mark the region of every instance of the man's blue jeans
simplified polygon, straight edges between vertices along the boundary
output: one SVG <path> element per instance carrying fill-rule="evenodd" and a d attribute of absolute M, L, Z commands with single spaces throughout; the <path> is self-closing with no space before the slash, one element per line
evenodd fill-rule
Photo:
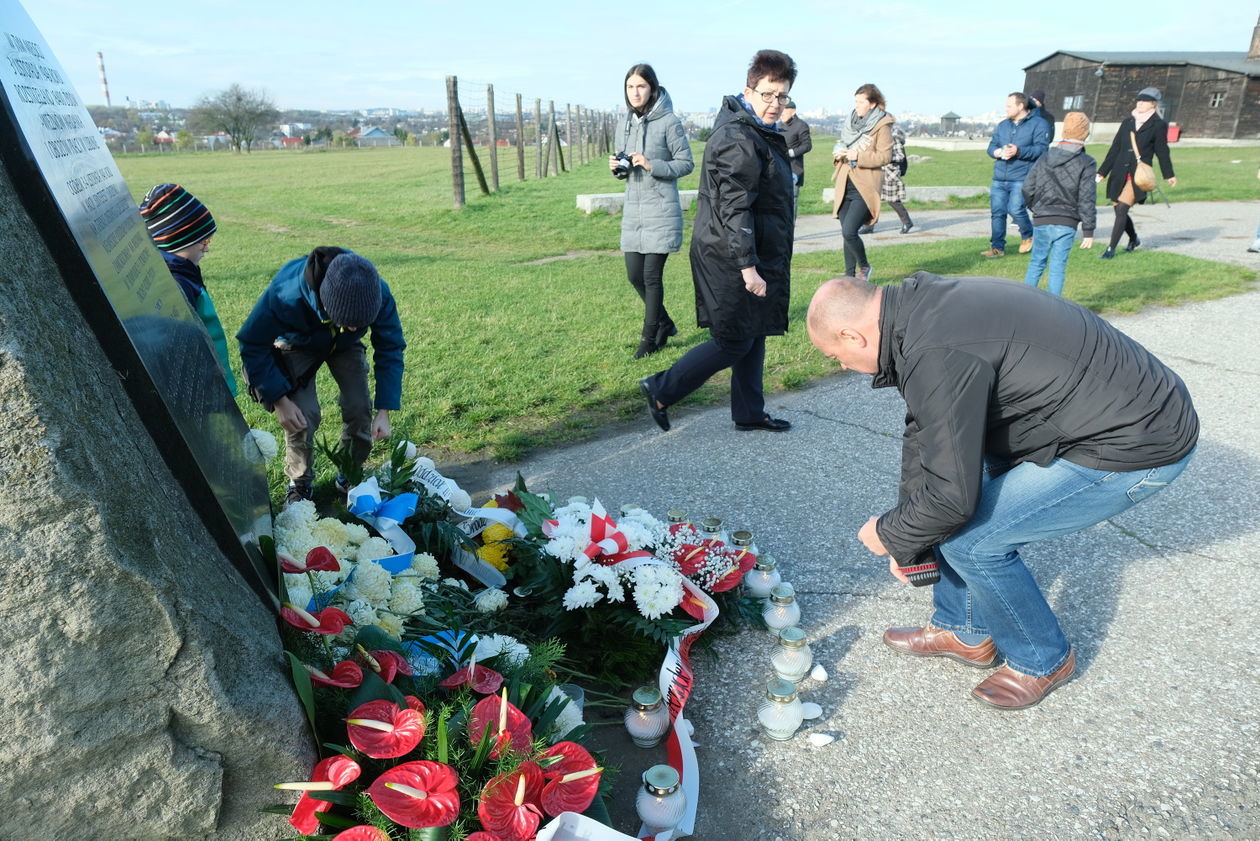
<path fill-rule="evenodd" d="M 1022 193 L 1022 181 L 1004 181 L 992 180 L 990 190 L 990 202 L 992 226 L 991 235 L 991 247 L 1005 252 L 1005 246 L 1007 225 L 1006 218 L 1008 214 L 1014 219 L 1022 240 L 1033 236 L 1033 228 Z"/>
<path fill-rule="evenodd" d="M 1004 462 L 986 461 L 980 501 L 972 520 L 938 546 L 942 579 L 934 587 L 935 612 L 930 624 L 953 631 L 991 636 L 1011 669 L 1036 677 L 1048 676 L 1063 665 L 1071 649 L 1050 606 L 1018 553 L 1026 543 L 1076 532 L 1114 516 L 1158 492 L 1179 475 L 1193 456 L 1193 451 L 1175 464 L 1146 470 L 1114 472 L 1083 467 L 1060 458 L 1043 467 L 1024 462 L 1011 468 Z"/>
<path fill-rule="evenodd" d="M 1063 225 L 1039 225 L 1034 227 L 1033 246 L 1025 279 L 1028 285 L 1037 287 L 1048 262 L 1049 268 L 1048 288 L 1052 294 L 1061 296 L 1065 278 L 1065 268 L 1075 240 L 1075 228 Z"/>

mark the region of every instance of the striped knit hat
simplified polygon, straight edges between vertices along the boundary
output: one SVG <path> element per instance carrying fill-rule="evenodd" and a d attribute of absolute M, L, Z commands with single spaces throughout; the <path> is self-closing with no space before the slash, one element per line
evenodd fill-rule
<path fill-rule="evenodd" d="M 207 208 L 198 199 L 178 185 L 166 183 L 153 187 L 146 195 L 139 207 L 140 214 L 145 222 L 150 236 L 160 250 L 171 252 L 179 251 L 207 239 L 215 233 L 217 228 L 213 217 Z"/>

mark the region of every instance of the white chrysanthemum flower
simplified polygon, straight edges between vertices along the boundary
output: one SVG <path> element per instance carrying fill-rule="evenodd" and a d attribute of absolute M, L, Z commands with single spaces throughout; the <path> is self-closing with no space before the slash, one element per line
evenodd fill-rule
<path fill-rule="evenodd" d="M 584 580 L 570 588 L 563 596 L 563 605 L 566 610 L 571 610 L 590 607 L 597 603 L 603 596 L 592 581 Z"/>
<path fill-rule="evenodd" d="M 421 579 L 428 580 L 437 580 L 440 575 L 438 563 L 435 557 L 428 553 L 416 553 L 413 558 L 411 566 L 411 570 L 417 574 Z"/>
<path fill-rule="evenodd" d="M 502 609 L 507 605 L 508 597 L 505 591 L 495 588 L 488 588 L 474 595 L 474 605 L 480 613 L 493 613 Z"/>
<path fill-rule="evenodd" d="M 466 583 L 462 580 L 451 577 L 442 579 L 441 584 L 448 587 L 460 588 L 466 591 L 469 589 Z"/>
<path fill-rule="evenodd" d="M 310 532 L 318 545 L 326 547 L 338 558 L 347 557 L 348 551 L 348 542 L 344 524 L 333 518 L 324 518 L 319 520 L 311 527 Z"/>
<path fill-rule="evenodd" d="M 297 575 L 288 574 L 284 576 L 289 602 L 304 609 L 308 606 L 313 596 L 309 581 L 304 574 Z"/>
<path fill-rule="evenodd" d="M 391 596 L 392 574 L 381 565 L 371 561 L 366 561 L 358 564 L 353 578 L 346 587 L 347 595 L 350 599 L 365 599 L 376 605 L 387 605 Z"/>
<path fill-rule="evenodd" d="M 422 589 L 417 582 L 403 578 L 398 578 L 393 582 L 389 604 L 389 609 L 400 616 L 407 616 L 424 613 L 425 609 Z"/>
<path fill-rule="evenodd" d="M 290 528 L 278 529 L 274 533 L 277 551 L 287 555 L 302 562 L 310 551 L 320 545 L 311 533 L 309 527 L 304 524 L 296 524 Z"/>
<path fill-rule="evenodd" d="M 270 431 L 255 429 L 251 429 L 244 436 L 242 442 L 242 449 L 245 459 L 251 463 L 263 463 L 276 457 L 278 453 L 278 444 L 274 435 Z"/>
<path fill-rule="evenodd" d="M 343 609 L 352 619 L 355 626 L 361 626 L 374 625 L 378 623 L 379 617 L 374 607 L 364 599 L 356 599 L 344 604 Z"/>
<path fill-rule="evenodd" d="M 681 575 L 673 569 L 657 564 L 644 564 L 637 567 L 634 572 L 634 600 L 641 614 L 650 619 L 657 619 L 675 608 L 682 600 L 684 594 Z"/>
<path fill-rule="evenodd" d="M 275 519 L 274 527 L 278 532 L 300 526 L 311 526 L 318 518 L 314 502 L 310 500 L 301 500 L 288 505 Z"/>
<path fill-rule="evenodd" d="M 390 557 L 396 553 L 387 541 L 379 537 L 369 537 L 359 546 L 354 556 L 355 560 L 360 562 Z"/>
<path fill-rule="evenodd" d="M 637 519 L 624 519 L 618 523 L 618 528 L 626 538 L 629 551 L 636 551 L 655 544 L 652 530 Z"/>
<path fill-rule="evenodd" d="M 548 735 L 550 743 L 554 744 L 564 739 L 571 731 L 585 723 L 583 717 L 582 712 L 571 698 L 557 686 L 552 686 L 547 700 L 548 704 L 554 703 L 557 699 L 562 699 L 566 702 L 560 710 Z"/>
<path fill-rule="evenodd" d="M 579 541 L 578 537 L 571 533 L 554 533 L 544 548 L 545 552 L 563 562 L 571 562 L 587 558 L 582 551 L 585 547 L 585 543 Z"/>
<path fill-rule="evenodd" d="M 365 526 L 357 523 L 343 523 L 343 527 L 345 531 L 345 536 L 348 543 L 357 547 L 370 538 L 370 534 Z"/>
<path fill-rule="evenodd" d="M 512 636 L 499 634 L 492 634 L 479 637 L 474 653 L 475 660 L 479 662 L 498 656 L 503 658 L 507 662 L 515 666 L 522 664 L 529 658 L 529 648 Z"/>
<path fill-rule="evenodd" d="M 403 629 L 403 623 L 402 619 L 390 612 L 382 612 L 378 614 L 378 620 L 375 624 L 392 637 L 400 640 Z"/>

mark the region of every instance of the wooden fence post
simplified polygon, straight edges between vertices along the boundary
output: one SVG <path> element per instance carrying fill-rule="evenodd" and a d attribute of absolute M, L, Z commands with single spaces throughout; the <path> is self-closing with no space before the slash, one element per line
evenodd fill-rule
<path fill-rule="evenodd" d="M 568 144 L 569 154 L 568 170 L 571 171 L 574 167 L 574 157 L 576 153 L 574 142 L 574 118 L 573 109 L 570 104 L 566 104 L 566 140 Z"/>
<path fill-rule="evenodd" d="M 488 133 L 490 154 L 491 184 L 493 191 L 498 192 L 500 187 L 498 162 L 496 117 L 493 84 L 488 84 L 487 89 L 487 111 Z"/>
<path fill-rule="evenodd" d="M 583 108 L 579 104 L 576 108 L 576 137 L 579 159 L 579 163 L 583 165 L 586 163 L 586 152 L 583 137 L 584 133 L 583 128 Z"/>
<path fill-rule="evenodd" d="M 482 193 L 486 195 L 491 194 L 486 179 L 478 157 L 475 151 L 475 145 L 461 107 L 457 106 L 458 122 L 464 141 L 468 148 L 468 153 Z"/>
<path fill-rule="evenodd" d="M 451 156 L 452 182 L 454 202 L 454 208 L 461 209 L 465 204 L 464 178 L 462 156 L 460 145 L 459 112 L 457 85 L 457 78 L 453 76 L 446 76 L 448 116 L 448 127 Z"/>
<path fill-rule="evenodd" d="M 545 169 L 543 155 L 543 133 L 542 122 L 541 99 L 536 97 L 535 102 L 535 109 L 536 143 L 537 147 L 536 162 L 536 176 L 541 179 L 545 174 Z"/>
<path fill-rule="evenodd" d="M 518 180 L 523 182 L 526 178 L 525 173 L 525 167 L 524 146 L 525 142 L 522 103 L 522 97 L 519 93 L 515 95 L 516 105 L 516 148 L 517 158 Z"/>
<path fill-rule="evenodd" d="M 559 143 L 558 143 L 559 134 L 555 108 L 553 100 L 549 100 L 549 140 L 548 157 L 552 165 L 552 169 L 557 176 L 561 173 L 561 164 L 559 156 Z M 556 142 L 549 142 L 554 139 Z"/>

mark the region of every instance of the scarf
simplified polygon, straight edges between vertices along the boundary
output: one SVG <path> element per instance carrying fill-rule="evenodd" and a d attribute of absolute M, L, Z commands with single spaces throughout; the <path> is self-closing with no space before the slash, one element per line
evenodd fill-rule
<path fill-rule="evenodd" d="M 782 131 L 778 123 L 767 123 L 758 117 L 751 104 L 747 101 L 741 92 L 736 98 L 745 111 L 752 116 L 757 125 L 770 130 L 777 131 Z"/>
<path fill-rule="evenodd" d="M 847 122 L 840 127 L 838 146 L 852 147 L 862 135 L 869 133 L 886 114 L 885 110 L 878 108 L 874 108 L 864 117 L 859 117 L 856 111 L 852 111 Z"/>
<path fill-rule="evenodd" d="M 1150 117 L 1152 115 L 1156 113 L 1155 108 L 1145 113 L 1141 113 L 1135 108 L 1131 113 L 1135 121 L 1135 129 L 1140 130 L 1144 124 Z"/>

